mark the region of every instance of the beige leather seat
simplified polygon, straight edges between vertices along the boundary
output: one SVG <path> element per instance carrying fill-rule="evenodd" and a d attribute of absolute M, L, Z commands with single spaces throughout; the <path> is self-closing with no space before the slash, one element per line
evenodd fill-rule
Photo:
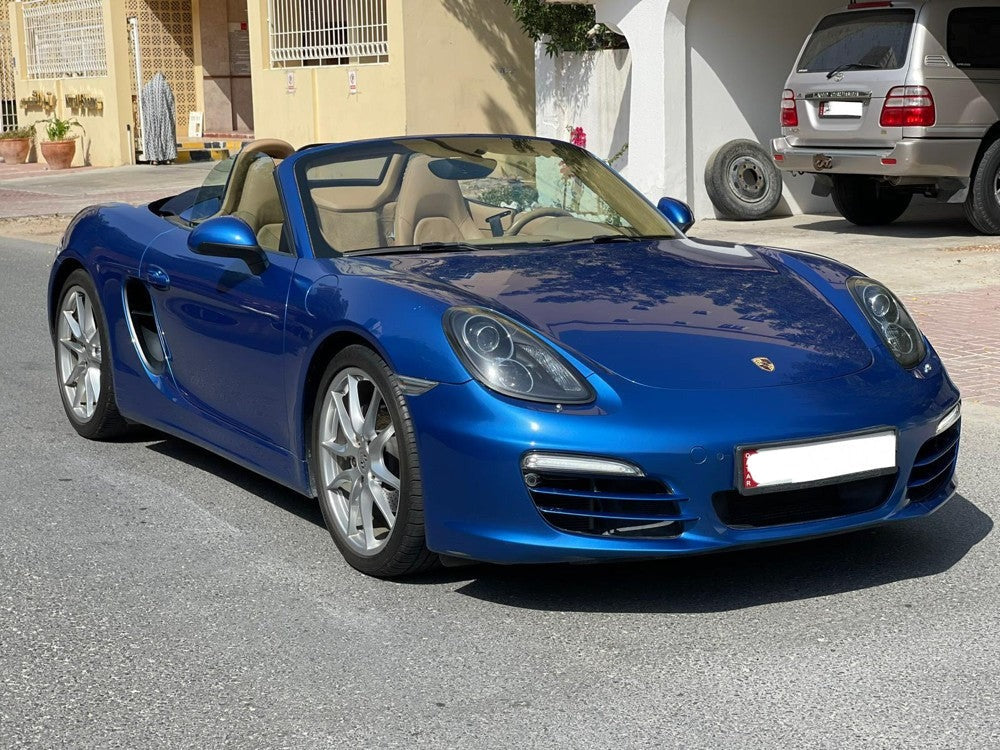
<path fill-rule="evenodd" d="M 274 177 L 275 163 L 273 159 L 267 156 L 258 156 L 248 168 L 236 209 L 230 214 L 245 221 L 253 230 L 262 248 L 272 251 L 279 251 L 282 227 L 285 219 Z"/>
<path fill-rule="evenodd" d="M 476 226 L 457 182 L 438 178 L 428 168 L 430 157 L 418 153 L 409 159 L 402 181 L 396 208 L 395 229 L 395 245 L 420 244 L 426 242 L 448 242 L 481 239 L 484 235 Z"/>

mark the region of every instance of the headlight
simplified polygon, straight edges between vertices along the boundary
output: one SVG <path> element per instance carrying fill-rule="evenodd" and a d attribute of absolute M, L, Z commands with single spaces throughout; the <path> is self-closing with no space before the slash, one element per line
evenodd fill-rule
<path fill-rule="evenodd" d="M 856 300 L 897 361 L 905 368 L 913 368 L 925 358 L 926 352 L 923 336 L 898 299 L 883 285 L 871 279 L 863 277 L 853 277 L 846 282 Z"/>
<path fill-rule="evenodd" d="M 444 315 L 445 330 L 454 349 L 471 374 L 484 385 L 500 393 L 517 398 L 550 403 L 573 404 L 590 402 L 594 397 L 594 392 L 588 383 L 565 360 L 543 341 L 510 319 L 488 310 L 476 308 L 452 308 Z"/>

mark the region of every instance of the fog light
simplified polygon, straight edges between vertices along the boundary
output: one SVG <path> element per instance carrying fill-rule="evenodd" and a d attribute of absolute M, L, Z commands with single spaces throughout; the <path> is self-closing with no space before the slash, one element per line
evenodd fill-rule
<path fill-rule="evenodd" d="M 532 471 L 595 474 L 618 476 L 644 476 L 644 472 L 638 467 L 627 462 L 612 459 L 575 455 L 533 452 L 526 455 L 522 461 L 522 467 L 524 471 Z"/>

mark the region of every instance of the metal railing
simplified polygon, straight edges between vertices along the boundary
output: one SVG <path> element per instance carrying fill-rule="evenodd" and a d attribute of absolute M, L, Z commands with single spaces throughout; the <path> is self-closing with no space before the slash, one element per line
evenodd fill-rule
<path fill-rule="evenodd" d="M 0 132 L 18 128 L 18 124 L 15 89 L 12 42 L 10 28 L 7 3 L 0 1 Z"/>
<path fill-rule="evenodd" d="M 26 0 L 22 3 L 26 49 L 26 71 L 29 79 L 40 79 L 82 77 L 102 77 L 107 75 L 104 20 L 101 0 Z"/>
<path fill-rule="evenodd" d="M 271 67 L 286 67 L 296 65 L 341 65 L 372 62 L 387 62 L 389 53 L 388 46 L 386 0 L 268 0 L 268 21 Z"/>

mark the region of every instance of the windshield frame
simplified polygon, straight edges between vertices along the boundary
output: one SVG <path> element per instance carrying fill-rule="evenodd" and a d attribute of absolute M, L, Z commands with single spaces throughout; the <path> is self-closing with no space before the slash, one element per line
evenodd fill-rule
<path fill-rule="evenodd" d="M 318 258 L 331 258 L 419 251 L 420 245 L 387 245 L 353 249 L 342 251 L 332 246 L 322 232 L 317 206 L 310 194 L 308 171 L 338 161 L 350 161 L 383 156 L 425 154 L 438 148 L 452 151 L 457 155 L 464 153 L 454 148 L 463 141 L 472 142 L 496 141 L 498 146 L 518 151 L 535 142 L 560 157 L 572 160 L 575 175 L 588 186 L 595 180 L 603 180 L 602 185 L 614 198 L 608 203 L 617 211 L 621 205 L 631 212 L 637 212 L 648 232 L 636 229 L 635 241 L 642 241 L 645 234 L 682 238 L 684 234 L 644 196 L 624 179 L 618 172 L 588 151 L 559 140 L 528 136 L 486 134 L 480 135 L 464 134 L 458 135 L 414 136 L 358 141 L 350 143 L 309 146 L 298 153 L 294 159 L 293 176 L 313 255 Z M 473 250 L 492 251 L 562 244 L 533 238 L 527 235 L 522 240 L 512 241 L 513 237 L 494 242 L 475 240 Z M 440 253 L 443 243 L 426 243 Z M 455 243 L 455 250 L 470 251 L 463 243 Z M 371 185 L 370 181 L 358 180 L 358 186 Z M 608 234 L 608 231 L 595 231 L 595 234 Z"/>

